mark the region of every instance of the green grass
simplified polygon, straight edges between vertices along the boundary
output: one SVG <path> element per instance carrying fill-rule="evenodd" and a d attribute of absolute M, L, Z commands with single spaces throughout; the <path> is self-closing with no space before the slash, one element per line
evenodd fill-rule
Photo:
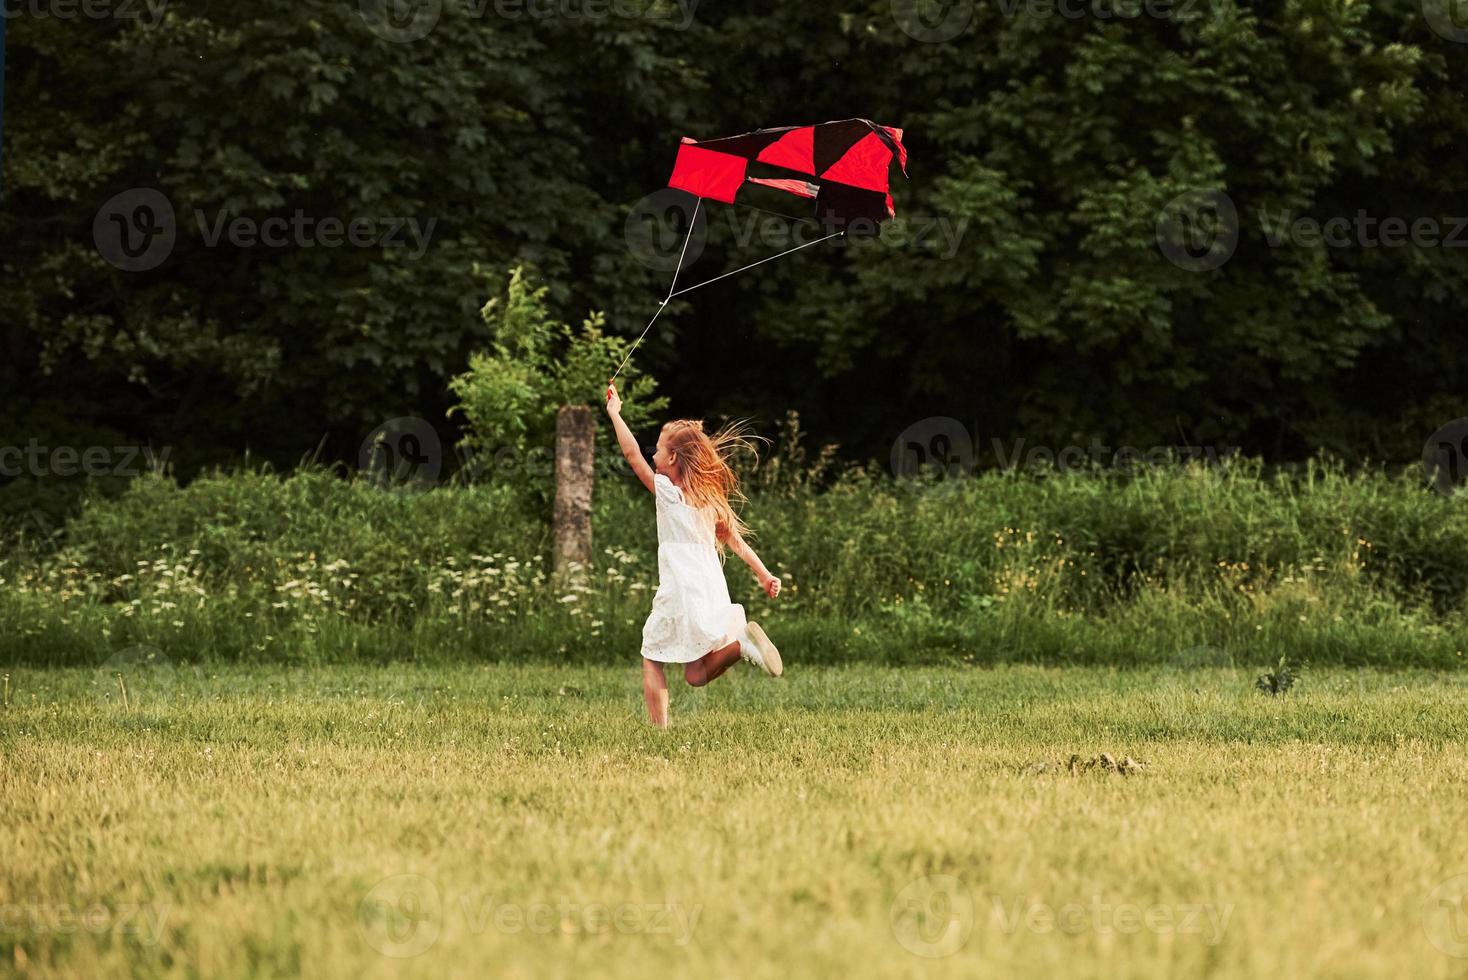
<path fill-rule="evenodd" d="M 1442 496 L 1423 486 L 1420 474 L 1352 471 L 1318 460 L 1294 474 L 1266 473 L 1256 460 L 1134 472 L 986 473 L 958 481 L 897 481 L 854 471 L 816 479 L 787 461 L 788 451 L 754 472 L 746 515 L 757 530 L 756 547 L 785 585 L 773 606 L 737 559 L 727 565 L 731 596 L 806 651 L 808 663 L 1008 663 L 1163 666 L 1206 646 L 1234 665 L 1271 664 L 1281 652 L 1320 665 L 1461 669 L 1468 646 L 1468 495 Z M 480 485 L 401 494 L 308 467 L 286 476 L 250 471 L 215 473 L 181 486 L 166 478 L 139 479 L 117 498 L 94 497 L 57 538 L 0 551 L 0 663 L 91 668 L 127 646 L 149 645 L 174 658 L 310 664 L 509 659 L 606 664 L 617 650 L 635 649 L 657 581 L 653 504 L 641 486 L 609 473 L 596 485 L 593 565 L 575 588 L 551 575 L 545 501 L 508 485 Z"/>
<path fill-rule="evenodd" d="M 707 689 L 673 688 L 673 728 L 661 733 L 644 724 L 636 666 L 128 667 L 128 705 L 109 672 L 10 668 L 8 705 L 0 709 L 0 971 L 26 976 L 545 976 L 1462 977 L 1468 940 L 1447 916 L 1468 872 L 1468 680 L 1459 674 L 1311 669 L 1288 698 L 1256 694 L 1251 670 L 806 668 L 794 659 L 786 679 L 770 681 L 741 666 Z M 1146 762 L 1143 773 L 1069 772 L 1064 762 L 1105 752 Z"/>

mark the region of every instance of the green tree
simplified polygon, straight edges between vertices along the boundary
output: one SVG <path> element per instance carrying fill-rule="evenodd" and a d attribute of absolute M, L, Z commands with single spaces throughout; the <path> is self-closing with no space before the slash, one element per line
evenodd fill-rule
<path fill-rule="evenodd" d="M 446 381 L 480 342 L 475 262 L 498 268 L 529 261 L 556 283 L 560 308 L 650 294 L 659 275 L 641 267 L 621 244 L 620 224 L 631 199 L 627 155 L 641 131 L 677 129 L 664 111 L 678 111 L 692 89 L 666 40 L 677 22 L 659 17 L 603 22 L 497 16 L 495 5 L 447 3 L 425 37 L 403 41 L 355 0 L 260 0 L 249 5 L 179 0 L 166 5 L 157 24 L 123 18 L 21 16 L 10 25 L 0 263 L 6 294 L 0 309 L 0 386 L 15 400 L 68 389 L 74 412 L 113 419 L 169 442 L 246 444 L 291 461 L 328 431 L 358 432 L 392 414 L 443 407 Z M 172 209 L 177 240 L 163 264 L 143 271 L 121 271 L 100 254 L 92 229 L 100 208 L 117 193 L 140 188 L 160 192 Z M 280 247 L 237 241 L 227 230 L 234 219 L 294 221 L 298 215 L 314 223 L 303 242 L 292 231 Z M 323 244 L 319 221 L 369 221 L 375 238 L 367 247 Z M 336 446 L 345 455 L 355 454 L 355 439 Z"/>
<path fill-rule="evenodd" d="M 881 0 L 855 13 L 824 5 L 748 5 L 713 24 L 730 37 L 711 64 L 730 83 L 723 106 L 778 105 L 805 119 L 861 112 L 907 129 L 913 181 L 894 186 L 900 223 L 877 243 L 814 249 L 729 288 L 706 336 L 729 335 L 724 318 L 752 324 L 782 352 L 730 386 L 741 391 L 756 377 L 793 394 L 819 432 L 839 423 L 880 452 L 906 421 L 941 413 L 977 423 L 979 433 L 1063 444 L 1096 436 L 1117 442 L 1223 442 L 1290 457 L 1324 444 L 1352 450 L 1365 426 L 1345 431 L 1372 383 L 1371 412 L 1391 419 L 1431 392 L 1451 392 L 1465 354 L 1448 340 L 1462 314 L 1468 266 L 1452 248 L 1279 248 L 1268 243 L 1260 214 L 1328 217 L 1365 207 L 1381 215 L 1449 217 L 1455 205 L 1446 192 L 1464 164 L 1446 149 L 1464 136 L 1468 51 L 1427 29 L 1416 3 L 1173 4 L 1174 16 L 1150 16 L 1140 4 L 1050 4 L 930 4 L 929 25 L 946 9 L 966 9 L 972 18 L 954 37 L 927 43 L 896 27 L 894 4 Z M 1158 218 L 1182 194 L 1225 192 L 1238 209 L 1239 241 L 1227 263 L 1210 271 L 1190 271 L 1171 262 L 1159 247 Z M 811 36 L 820 55 L 791 70 Z M 1410 458 L 1421 449 L 1409 441 L 1396 452 Z"/>
<path fill-rule="evenodd" d="M 480 268 L 532 265 L 545 277 L 552 316 L 604 310 L 608 335 L 633 335 L 655 310 L 668 275 L 641 265 L 623 237 L 630 204 L 666 182 L 677 139 L 860 114 L 907 128 L 912 180 L 895 184 L 899 221 L 876 243 L 828 243 L 673 301 L 638 355 L 682 413 L 767 416 L 797 407 L 816 436 L 880 455 L 905 422 L 941 413 L 975 423 L 980 433 L 1039 441 L 1217 442 L 1290 458 L 1317 448 L 1411 458 L 1425 420 L 1460 407 L 1468 350 L 1459 340 L 1468 276 L 1460 247 L 1327 248 L 1271 245 L 1260 215 L 1437 217 L 1446 235 L 1461 207 L 1468 125 L 1468 46 L 1437 33 L 1420 0 L 1177 3 L 1173 6 L 1009 0 L 933 6 L 970 13 L 952 38 L 920 41 L 902 1 L 698 4 L 690 21 L 666 2 L 644 17 L 501 17 L 492 5 L 445 3 L 435 27 L 418 40 L 396 40 L 356 2 L 174 0 L 154 26 L 121 18 L 19 16 L 10 23 L 0 255 L 0 429 L 31 431 L 43 406 L 64 398 L 69 423 L 106 424 L 175 447 L 181 471 L 207 447 L 250 448 L 286 463 L 330 433 L 329 454 L 352 458 L 366 423 L 448 407 L 447 383 L 483 343 Z M 417 220 L 425 247 L 247 246 L 213 235 L 223 221 L 296 216 Z M 131 187 L 160 191 L 176 215 L 177 243 L 157 269 L 124 273 L 99 254 L 92 228 L 105 201 Z M 1225 192 L 1239 212 L 1239 240 L 1227 262 L 1212 271 L 1180 269 L 1158 247 L 1158 217 L 1180 195 Z M 777 252 L 783 243 L 742 236 L 755 212 L 710 204 L 708 246 L 680 281 L 691 282 Z M 800 216 L 801 202 L 758 190 L 753 203 Z"/>
<path fill-rule="evenodd" d="M 604 315 L 593 311 L 577 329 L 555 319 L 547 307 L 548 285 L 533 286 L 522 267 L 512 269 L 503 294 L 490 298 L 480 313 L 491 334 L 490 349 L 471 355 L 468 371 L 453 378 L 448 385 L 458 400 L 450 413 L 463 416 L 467 428 L 460 446 L 469 457 L 484 460 L 492 478 L 505 472 L 495 463 L 508 459 L 519 463 L 535 454 L 548 461 L 554 444 L 556 413 L 563 405 L 585 405 L 599 408 L 608 376 L 627 354 L 631 342 L 604 333 Z M 649 424 L 667 408 L 667 399 L 656 395 L 657 383 L 629 360 L 620 381 L 625 400 L 624 416 L 632 426 Z M 549 493 L 548 480 L 539 480 L 530 488 Z M 511 472 L 525 474 L 524 467 Z"/>

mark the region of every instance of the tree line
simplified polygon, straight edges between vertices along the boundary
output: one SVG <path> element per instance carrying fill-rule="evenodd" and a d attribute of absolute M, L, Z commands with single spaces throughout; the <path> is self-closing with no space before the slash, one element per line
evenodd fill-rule
<path fill-rule="evenodd" d="M 1285 4 L 873 0 L 867 3 L 475 2 L 177 0 L 166 5 L 30 3 L 9 24 L 0 262 L 0 442 L 83 440 L 97 431 L 170 446 L 181 469 L 251 454 L 288 464 L 312 449 L 346 460 L 382 419 L 416 414 L 447 426 L 448 381 L 495 341 L 478 310 L 518 265 L 551 287 L 546 301 L 568 323 L 604 311 L 607 333 L 634 337 L 665 296 L 690 203 L 664 188 L 679 140 L 860 115 L 906 130 L 911 179 L 892 173 L 898 218 L 877 240 L 826 242 L 672 301 L 636 355 L 680 414 L 752 416 L 770 425 L 794 407 L 812 433 L 860 456 L 884 457 L 899 431 L 931 415 L 958 419 L 984 443 L 1227 446 L 1285 461 L 1325 450 L 1353 459 L 1415 459 L 1427 434 L 1463 411 L 1465 254 L 1468 33 L 1437 0 Z M 683 281 L 696 282 L 806 241 L 808 206 L 771 190 L 742 207 L 708 204 Z"/>

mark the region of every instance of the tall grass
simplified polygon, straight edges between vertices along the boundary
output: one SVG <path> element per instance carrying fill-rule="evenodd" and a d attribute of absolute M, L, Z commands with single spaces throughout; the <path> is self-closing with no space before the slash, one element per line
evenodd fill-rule
<path fill-rule="evenodd" d="M 1463 498 L 1438 496 L 1412 475 L 1350 470 L 1318 460 L 1297 474 L 1271 474 L 1247 459 L 1136 471 L 992 472 L 965 479 L 898 481 L 855 468 L 834 474 L 828 454 L 809 460 L 789 444 L 752 474 L 748 516 L 760 554 L 786 585 L 772 604 L 738 562 L 729 565 L 731 591 L 799 661 L 1141 663 L 1273 663 L 1280 654 L 1321 663 L 1458 666 L 1468 639 L 1468 515 Z M 595 564 L 580 578 L 558 579 L 547 570 L 550 535 L 537 495 L 485 484 L 395 493 L 315 467 L 282 476 L 254 470 L 215 473 L 182 486 L 165 477 L 140 478 L 123 496 L 94 499 L 68 524 L 55 549 L 0 558 L 0 657 L 9 662 L 88 665 L 132 644 L 156 647 L 172 657 L 295 661 L 544 658 L 612 662 L 635 656 L 657 573 L 652 500 L 625 473 L 602 476 L 595 496 Z"/>

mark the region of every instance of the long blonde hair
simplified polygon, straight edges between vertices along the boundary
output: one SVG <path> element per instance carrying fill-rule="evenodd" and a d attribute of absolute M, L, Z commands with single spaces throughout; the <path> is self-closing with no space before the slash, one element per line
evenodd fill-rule
<path fill-rule="evenodd" d="M 739 421 L 728 424 L 712 434 L 705 432 L 701 420 L 673 420 L 664 425 L 669 451 L 681 477 L 683 494 L 692 506 L 711 509 L 715 522 L 718 547 L 723 550 L 726 536 L 748 537 L 753 534 L 734 510 L 734 504 L 747 501 L 739 479 L 729 460 L 742 451 L 757 459 L 756 438 L 749 435 L 746 423 Z"/>

